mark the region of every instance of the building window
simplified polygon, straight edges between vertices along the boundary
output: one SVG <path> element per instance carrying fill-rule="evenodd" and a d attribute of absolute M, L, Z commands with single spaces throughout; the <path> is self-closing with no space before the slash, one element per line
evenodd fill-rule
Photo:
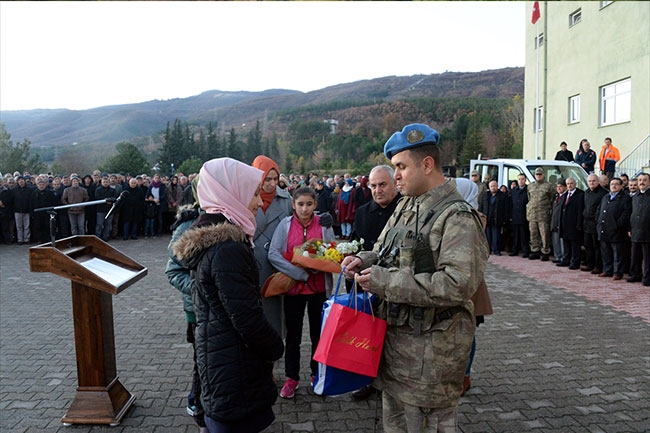
<path fill-rule="evenodd" d="M 544 45 L 544 34 L 542 33 L 543 34 L 539 34 L 536 38 L 536 48 Z"/>
<path fill-rule="evenodd" d="M 601 111 L 600 115 L 601 125 L 602 126 L 625 122 L 631 120 L 631 79 L 630 78 L 601 87 L 600 92 Z"/>
<path fill-rule="evenodd" d="M 568 118 L 570 124 L 574 123 L 578 123 L 580 120 L 580 95 L 576 95 L 569 98 L 569 120 Z"/>
<path fill-rule="evenodd" d="M 535 132 L 544 130 L 543 129 L 543 106 L 539 106 L 538 108 L 534 110 L 534 130 Z"/>
<path fill-rule="evenodd" d="M 571 27 L 575 25 L 581 21 L 581 9 L 578 9 L 578 10 L 570 14 L 569 19 L 569 27 Z"/>

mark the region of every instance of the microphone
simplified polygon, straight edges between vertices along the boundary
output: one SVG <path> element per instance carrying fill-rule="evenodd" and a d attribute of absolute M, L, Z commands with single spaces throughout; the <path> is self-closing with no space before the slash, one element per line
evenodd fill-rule
<path fill-rule="evenodd" d="M 124 190 L 113 203 L 112 207 L 111 208 L 104 218 L 104 222 L 105 221 L 121 206 L 123 199 L 129 195 L 130 194 L 128 190 Z"/>

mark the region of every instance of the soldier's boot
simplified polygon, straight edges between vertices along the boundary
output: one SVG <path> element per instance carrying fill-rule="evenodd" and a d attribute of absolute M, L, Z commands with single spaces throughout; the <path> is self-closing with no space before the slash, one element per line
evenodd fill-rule
<path fill-rule="evenodd" d="M 549 261 L 549 255 L 547 254 L 542 254 L 541 257 L 541 261 L 545 261 L 543 262 Z"/>
<path fill-rule="evenodd" d="M 540 259 L 540 253 L 538 252 L 531 252 L 529 256 L 528 257 L 529 260 L 535 260 Z"/>

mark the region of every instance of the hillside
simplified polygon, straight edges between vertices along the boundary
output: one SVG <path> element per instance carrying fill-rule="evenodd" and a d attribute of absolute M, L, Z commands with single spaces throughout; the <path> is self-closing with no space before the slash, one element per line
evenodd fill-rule
<path fill-rule="evenodd" d="M 322 120 L 323 113 L 336 113 L 343 130 L 352 131 L 362 125 L 368 114 L 389 110 L 399 110 L 399 101 L 428 98 L 466 98 L 511 99 L 516 95 L 524 95 L 524 68 L 506 68 L 475 73 L 449 72 L 438 74 L 403 77 L 392 76 L 341 84 L 306 93 L 290 90 L 276 89 L 259 92 L 228 92 L 212 90 L 193 97 L 161 101 L 157 100 L 134 104 L 109 106 L 80 111 L 68 110 L 29 110 L 0 112 L 0 119 L 14 141 L 30 140 L 32 147 L 66 147 L 74 144 L 95 145 L 113 145 L 121 141 L 139 140 L 162 132 L 168 122 L 173 123 L 176 118 L 193 125 L 204 125 L 211 121 L 222 132 L 246 123 L 264 122 L 264 131 L 283 134 L 292 120 L 310 118 Z"/>

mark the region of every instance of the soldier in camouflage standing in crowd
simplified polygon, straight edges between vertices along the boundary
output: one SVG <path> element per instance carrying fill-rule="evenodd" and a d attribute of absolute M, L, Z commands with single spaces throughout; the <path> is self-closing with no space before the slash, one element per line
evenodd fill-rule
<path fill-rule="evenodd" d="M 440 161 L 439 133 L 424 124 L 412 124 L 390 137 L 383 150 L 395 167 L 396 185 L 405 198 L 400 202 L 378 239 L 372 251 L 362 252 L 343 260 L 347 278 L 355 277 L 360 287 L 376 295 L 380 299 L 376 314 L 389 322 L 378 377 L 373 384 L 382 390 L 383 428 L 385 433 L 457 432 L 457 409 L 475 328 L 473 304 L 470 300 L 483 278 L 489 250 L 478 214 L 459 194 L 453 181 L 444 178 Z"/>
<path fill-rule="evenodd" d="M 530 260 L 540 259 L 540 248 L 541 250 L 541 261 L 548 261 L 551 248 L 551 233 L 550 224 L 552 203 L 555 195 L 555 187 L 549 183 L 545 181 L 545 174 L 543 168 L 539 167 L 534 170 L 536 181 L 528 185 L 528 202 L 526 208 L 526 217 L 529 223 L 530 235 L 530 246 L 531 252 L 529 256 Z"/>

